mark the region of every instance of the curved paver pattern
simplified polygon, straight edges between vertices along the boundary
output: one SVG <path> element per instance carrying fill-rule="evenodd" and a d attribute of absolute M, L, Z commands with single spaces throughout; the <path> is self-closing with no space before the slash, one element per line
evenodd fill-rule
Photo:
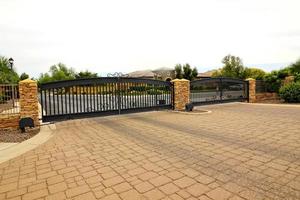
<path fill-rule="evenodd" d="M 68 121 L 57 123 L 54 135 L 49 141 L 35 149 L 7 162 L 0 164 L 0 199 L 125 199 L 224 199 L 300 199 L 300 108 L 249 105 L 243 104 L 229 104 L 207 107 L 212 113 L 205 115 L 183 115 L 171 112 L 153 112 L 111 117 L 94 118 Z"/>

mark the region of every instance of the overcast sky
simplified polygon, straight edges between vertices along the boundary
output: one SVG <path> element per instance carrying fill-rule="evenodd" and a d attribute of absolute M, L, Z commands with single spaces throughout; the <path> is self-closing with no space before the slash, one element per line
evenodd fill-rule
<path fill-rule="evenodd" d="M 35 77 L 42 72 L 46 72 L 52 64 L 62 62 L 78 71 L 87 69 L 105 76 L 107 72 L 113 72 L 117 71 L 126 72 L 143 69 L 154 69 L 160 67 L 172 67 L 177 63 L 188 63 L 197 67 L 200 72 L 212 68 L 220 67 L 222 58 L 228 54 L 240 56 L 243 60 L 244 64 L 262 66 L 267 70 L 276 69 L 284 63 L 294 62 L 300 55 L 300 0 L 140 0 L 19 0 L 0 0 L 0 55 L 14 58 L 18 72 L 26 72 Z"/>

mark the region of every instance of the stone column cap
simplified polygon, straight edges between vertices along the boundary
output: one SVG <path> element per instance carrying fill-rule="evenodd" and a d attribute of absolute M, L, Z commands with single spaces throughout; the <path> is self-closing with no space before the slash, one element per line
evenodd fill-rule
<path fill-rule="evenodd" d="M 252 78 L 248 78 L 246 79 L 247 81 L 252 80 L 257 80 Z"/>
<path fill-rule="evenodd" d="M 25 80 L 20 81 L 20 83 L 36 83 L 36 81 L 34 80 L 29 79 L 25 79 Z"/>
<path fill-rule="evenodd" d="M 170 82 L 189 82 L 189 80 L 185 79 L 175 79 Z"/>

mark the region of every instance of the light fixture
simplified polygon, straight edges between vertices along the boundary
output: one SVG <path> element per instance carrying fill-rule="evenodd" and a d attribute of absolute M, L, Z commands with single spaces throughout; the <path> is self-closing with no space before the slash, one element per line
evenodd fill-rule
<path fill-rule="evenodd" d="M 11 69 L 12 70 L 14 62 L 13 58 L 9 58 L 8 62 L 9 62 Z"/>

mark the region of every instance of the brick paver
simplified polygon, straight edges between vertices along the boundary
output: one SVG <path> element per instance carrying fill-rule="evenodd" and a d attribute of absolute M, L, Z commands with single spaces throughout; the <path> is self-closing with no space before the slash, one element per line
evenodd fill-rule
<path fill-rule="evenodd" d="M 202 107 L 213 111 L 209 114 L 199 115 L 189 115 L 170 112 L 153 112 L 119 116 L 73 120 L 56 123 L 55 136 L 39 147 L 7 162 L 0 164 L 0 200 L 5 199 L 118 199 L 126 200 L 143 199 L 203 199 L 300 199 L 300 108 L 294 107 L 282 107 L 240 104 L 228 104 Z"/>

